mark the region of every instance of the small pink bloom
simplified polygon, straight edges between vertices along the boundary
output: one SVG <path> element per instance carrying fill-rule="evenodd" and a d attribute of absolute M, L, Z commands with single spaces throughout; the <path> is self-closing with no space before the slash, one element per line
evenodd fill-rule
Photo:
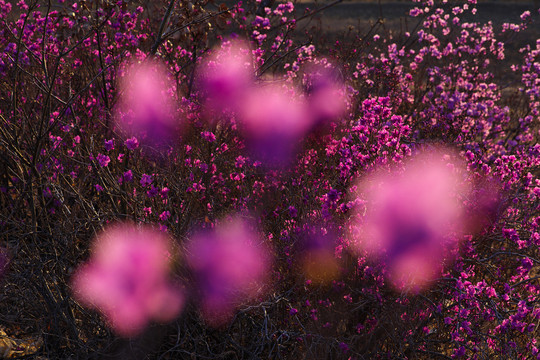
<path fill-rule="evenodd" d="M 216 139 L 215 134 L 209 131 L 205 131 L 201 133 L 201 136 L 209 142 L 214 142 Z"/>
<path fill-rule="evenodd" d="M 140 183 L 143 187 L 147 187 L 149 185 L 153 182 L 153 177 L 152 175 L 144 174 L 141 177 Z"/>
<path fill-rule="evenodd" d="M 296 315 L 298 312 L 299 311 L 295 308 L 291 308 L 289 312 L 291 316 L 292 315 Z"/>
<path fill-rule="evenodd" d="M 124 180 L 129 182 L 130 181 L 133 179 L 133 174 L 131 170 L 126 170 L 128 171 L 124 172 L 123 177 Z"/>
<path fill-rule="evenodd" d="M 203 232 L 196 234 L 188 245 L 186 251 L 188 263 L 196 275 L 201 297 L 203 315 L 208 322 L 214 325 L 220 325 L 228 321 L 239 304 L 256 296 L 260 291 L 268 272 L 270 264 L 269 258 L 266 248 L 260 244 L 260 240 L 244 221 L 238 218 L 219 224 L 212 232 Z"/>
<path fill-rule="evenodd" d="M 159 215 L 159 219 L 162 221 L 165 221 L 171 216 L 170 211 L 164 211 Z"/>
<path fill-rule="evenodd" d="M 106 151 L 110 151 L 114 149 L 114 139 L 110 139 L 112 140 L 105 140 L 104 145 L 104 147 Z"/>
<path fill-rule="evenodd" d="M 126 139 L 124 143 L 126 147 L 130 150 L 135 150 L 139 145 L 138 140 L 136 137 L 132 137 L 128 139 Z"/>
<path fill-rule="evenodd" d="M 106 318 L 113 329 L 122 336 L 133 336 L 140 332 L 150 320 L 165 322 L 174 319 L 180 311 L 184 301 L 182 293 L 168 281 L 170 261 L 169 240 L 162 233 L 146 228 L 141 228 L 128 224 L 121 224 L 109 228 L 99 235 L 93 243 L 91 259 L 77 270 L 72 280 L 72 287 L 76 299 L 84 305 L 98 309 Z"/>
<path fill-rule="evenodd" d="M 97 157 L 98 162 L 101 167 L 105 167 L 108 166 L 109 162 L 110 162 L 110 158 L 106 155 L 100 153 Z"/>

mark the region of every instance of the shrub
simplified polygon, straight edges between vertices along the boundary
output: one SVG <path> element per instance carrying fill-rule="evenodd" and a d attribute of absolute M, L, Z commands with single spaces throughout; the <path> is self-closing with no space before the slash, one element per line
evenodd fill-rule
<path fill-rule="evenodd" d="M 540 206 L 540 40 L 533 42 L 523 34 L 538 23 L 538 13 L 525 12 L 517 22 L 497 26 L 475 20 L 476 0 L 453 6 L 446 1 L 416 1 L 409 15 L 419 21 L 412 33 L 381 34 L 381 20 L 366 33 L 351 33 L 330 45 L 300 32 L 298 24 L 318 12 L 296 13 L 294 4 L 259 1 L 218 6 L 208 2 L 144 1 L 19 2 L 15 5 L 0 0 L 0 160 L 0 219 L 4 264 L 1 323 L 11 338 L 40 337 L 38 355 L 53 358 L 157 358 L 190 356 L 196 358 L 477 358 L 526 359 L 538 357 Z M 397 178 L 415 155 L 443 148 L 445 165 L 464 163 L 449 170 L 469 190 L 452 195 L 461 210 L 458 219 L 436 230 L 454 233 L 458 246 L 440 254 L 437 276 L 426 276 L 421 287 L 397 287 L 392 282 L 391 248 L 374 257 L 352 245 L 350 225 L 371 224 L 370 207 L 380 196 L 358 191 L 358 185 L 377 179 L 373 174 L 390 170 Z M 150 233 L 161 231 L 174 239 L 168 281 L 160 267 L 160 287 L 142 285 L 141 289 L 166 289 L 168 301 L 158 300 L 139 322 L 113 333 L 108 325 L 118 314 L 101 303 L 78 297 L 70 285 L 90 255 L 94 237 L 120 221 L 130 221 Z M 449 193 L 432 191 L 440 183 L 414 180 L 430 174 L 431 167 L 415 172 L 410 187 L 419 195 L 402 197 L 411 202 L 434 196 L 446 200 Z M 375 215 L 397 229 L 396 242 L 404 247 L 401 229 L 411 225 L 404 202 L 399 224 L 384 212 Z M 127 64 L 154 64 L 168 75 L 155 78 L 152 69 L 139 84 Z M 246 227 L 238 234 L 248 240 L 237 243 L 220 225 L 230 216 Z M 208 254 L 216 263 L 197 263 L 197 240 L 211 238 Z M 238 68 L 227 52 L 239 37 L 246 41 L 243 49 L 232 51 L 244 64 Z M 121 119 L 135 109 L 133 121 L 144 116 L 141 127 L 122 126 Z M 412 202 L 410 208 L 428 219 L 438 210 L 434 203 L 421 211 Z M 208 313 L 216 312 L 221 301 L 228 303 L 219 321 L 209 320 Z M 176 320 L 141 328 L 148 321 L 170 321 L 178 311 L 181 303 L 185 307 Z M 130 272 L 141 270 L 132 264 L 124 267 L 129 279 L 146 279 Z M 508 47 L 517 39 L 527 44 L 509 55 Z M 217 273 L 230 271 L 230 278 L 221 280 Z M 246 264 L 232 272 L 230 263 Z M 17 356 L 16 349 L 8 349 L 5 356 Z M 230 240 L 238 252 L 228 254 Z M 169 281 L 181 287 L 169 292 Z M 508 88 L 509 79 L 520 84 Z M 214 303 L 208 294 L 220 295 Z M 183 293 L 182 302 L 173 293 Z"/>

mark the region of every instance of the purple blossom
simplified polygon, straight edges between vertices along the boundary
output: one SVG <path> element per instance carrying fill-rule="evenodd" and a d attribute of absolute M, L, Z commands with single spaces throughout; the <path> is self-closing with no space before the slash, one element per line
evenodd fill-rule
<path fill-rule="evenodd" d="M 159 216 L 159 219 L 162 221 L 166 221 L 171 215 L 172 214 L 168 211 L 166 211 L 162 212 Z"/>
<path fill-rule="evenodd" d="M 140 183 L 143 187 L 147 187 L 149 185 L 153 182 L 153 177 L 152 175 L 144 174 L 141 177 Z"/>
<path fill-rule="evenodd" d="M 131 170 L 127 170 L 123 175 L 123 179 L 128 182 L 133 180 L 133 174 Z"/>
<path fill-rule="evenodd" d="M 102 167 L 106 167 L 110 162 L 110 158 L 106 155 L 104 155 L 100 153 L 100 154 L 97 155 L 97 160 L 100 166 Z"/>
<path fill-rule="evenodd" d="M 205 131 L 201 133 L 201 135 L 202 137 L 209 142 L 214 142 L 216 139 L 215 135 L 211 132 L 209 131 Z"/>
<path fill-rule="evenodd" d="M 110 151 L 114 149 L 114 139 L 110 139 L 112 140 L 105 140 L 104 145 L 104 147 L 106 151 Z"/>
<path fill-rule="evenodd" d="M 129 150 L 135 150 L 139 145 L 138 139 L 136 137 L 132 137 L 130 138 L 125 140 L 124 144 L 128 149 Z"/>

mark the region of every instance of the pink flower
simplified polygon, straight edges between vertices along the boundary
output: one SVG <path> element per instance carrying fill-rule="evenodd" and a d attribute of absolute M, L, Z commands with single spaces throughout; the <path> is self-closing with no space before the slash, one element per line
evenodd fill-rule
<path fill-rule="evenodd" d="M 131 170 L 126 170 L 128 171 L 124 172 L 123 177 L 124 180 L 129 182 L 130 181 L 133 179 L 133 174 Z"/>
<path fill-rule="evenodd" d="M 162 221 L 166 221 L 171 215 L 170 211 L 164 211 L 159 215 L 159 219 Z"/>
<path fill-rule="evenodd" d="M 270 165 L 283 165 L 288 163 L 295 154 L 299 142 L 310 127 L 312 122 L 306 104 L 296 96 L 297 90 L 281 84 L 272 84 L 253 88 L 246 96 L 239 110 L 240 118 L 249 149 L 255 157 Z"/>
<path fill-rule="evenodd" d="M 119 104 L 116 109 L 115 119 L 118 127 L 127 137 L 135 136 L 144 143 L 153 147 L 162 148 L 168 145 L 175 139 L 175 135 L 180 125 L 175 115 L 176 109 L 175 102 L 171 94 L 174 88 L 168 76 L 165 66 L 158 62 L 149 60 L 143 63 L 129 65 L 125 75 L 121 78 L 119 83 L 120 93 Z M 131 145 L 126 141 L 126 146 L 131 149 L 136 147 L 136 142 Z"/>
<path fill-rule="evenodd" d="M 239 104 L 243 102 L 243 98 L 253 85 L 254 81 L 254 70 L 252 60 L 251 52 L 248 46 L 239 41 L 223 42 L 221 48 L 214 52 L 202 65 L 202 69 L 199 78 L 199 83 L 207 98 L 207 106 L 214 110 L 220 111 L 226 109 L 236 109 Z"/>
<path fill-rule="evenodd" d="M 100 154 L 97 155 L 97 159 L 99 164 L 101 167 L 105 167 L 109 164 L 110 160 L 109 156 L 105 155 L 100 153 Z"/>
<path fill-rule="evenodd" d="M 304 77 L 304 84 L 307 90 L 309 110 L 316 126 L 323 126 L 330 120 L 337 120 L 345 112 L 347 104 L 346 99 L 345 87 L 339 79 L 339 73 L 326 59 L 322 59 L 314 63 L 307 66 Z"/>
<path fill-rule="evenodd" d="M 469 189 L 461 183 L 459 175 L 463 170 L 459 164 L 448 164 L 450 158 L 441 149 L 415 156 L 402 171 L 381 172 L 373 174 L 358 184 L 359 194 L 365 201 L 365 205 L 356 216 L 351 225 L 353 242 L 358 251 L 365 252 L 373 258 L 385 261 L 390 282 L 398 289 L 412 288 L 419 291 L 440 275 L 443 263 L 447 263 L 457 249 L 458 242 L 466 228 L 463 219 L 464 210 L 461 198 L 469 194 Z"/>
<path fill-rule="evenodd" d="M 105 317 L 113 329 L 122 336 L 133 336 L 140 332 L 150 320 L 165 322 L 174 319 L 180 311 L 184 301 L 182 293 L 167 280 L 171 259 L 168 239 L 162 234 L 147 228 L 140 228 L 130 224 L 122 224 L 108 228 L 95 239 L 91 259 L 77 270 L 72 280 L 72 287 L 76 299 L 84 305 L 98 309 Z"/>
<path fill-rule="evenodd" d="M 203 315 L 210 324 L 220 325 L 228 321 L 237 305 L 256 296 L 259 292 L 267 275 L 270 263 L 266 248 L 260 244 L 260 240 L 243 220 L 236 218 L 217 225 L 214 231 L 197 233 L 191 240 L 186 249 L 187 262 L 196 275 L 201 297 Z"/>
<path fill-rule="evenodd" d="M 136 137 L 132 137 L 128 139 L 126 139 L 124 143 L 126 147 L 130 150 L 134 150 L 134 149 L 138 148 L 139 145 L 138 140 Z"/>
<path fill-rule="evenodd" d="M 105 140 L 104 143 L 104 147 L 106 151 L 110 151 L 114 149 L 114 139 L 110 139 L 112 140 Z"/>
<path fill-rule="evenodd" d="M 140 183 L 143 187 L 147 187 L 149 185 L 153 182 L 153 177 L 152 175 L 144 174 L 141 177 Z"/>

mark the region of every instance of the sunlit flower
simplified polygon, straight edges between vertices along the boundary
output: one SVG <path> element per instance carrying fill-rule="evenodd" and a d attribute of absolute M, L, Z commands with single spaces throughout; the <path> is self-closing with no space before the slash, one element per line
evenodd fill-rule
<path fill-rule="evenodd" d="M 140 332 L 150 320 L 165 322 L 174 319 L 181 310 L 184 300 L 181 291 L 169 282 L 168 278 L 171 256 L 168 239 L 161 233 L 147 228 L 138 228 L 133 225 L 123 224 L 108 228 L 94 240 L 91 259 L 77 270 L 72 280 L 72 287 L 76 299 L 84 305 L 97 309 L 104 315 L 112 328 L 121 336 L 133 336 Z"/>
<path fill-rule="evenodd" d="M 306 277 L 316 283 L 321 284 L 325 284 L 337 278 L 340 270 L 338 260 L 335 254 L 336 240 L 334 234 L 322 231 L 311 225 L 306 231 L 301 239 L 299 246 L 300 251 L 298 260 Z"/>

